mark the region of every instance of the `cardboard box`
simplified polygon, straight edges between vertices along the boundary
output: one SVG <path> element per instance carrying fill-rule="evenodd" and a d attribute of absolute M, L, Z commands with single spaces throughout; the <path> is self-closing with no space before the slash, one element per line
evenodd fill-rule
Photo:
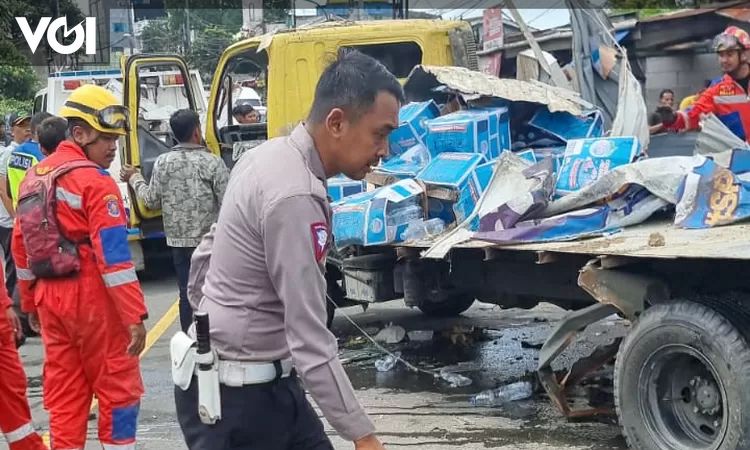
<path fill-rule="evenodd" d="M 545 107 L 541 107 L 537 111 L 529 122 L 530 126 L 543 132 L 564 142 L 574 139 L 601 137 L 603 133 L 603 121 L 600 111 L 594 111 L 582 116 L 576 116 L 567 112 L 551 112 Z"/>
<path fill-rule="evenodd" d="M 532 164 L 536 164 L 537 163 L 537 159 L 534 150 L 530 149 L 529 150 L 525 150 L 520 152 L 516 152 L 516 155 L 532 163 Z"/>
<path fill-rule="evenodd" d="M 419 172 L 424 169 L 431 160 L 431 154 L 423 144 L 417 144 L 402 154 L 383 162 L 379 166 L 374 169 L 374 172 L 386 175 L 391 175 L 398 178 L 415 178 Z"/>
<path fill-rule="evenodd" d="M 399 127 L 389 135 L 389 140 L 390 158 L 396 157 L 418 144 L 424 144 L 424 139 L 427 132 L 426 125 L 426 121 L 437 117 L 441 114 L 439 108 L 435 102 L 431 100 L 426 102 L 416 102 L 410 103 L 402 107 L 399 112 Z"/>
<path fill-rule="evenodd" d="M 606 173 L 616 167 L 631 163 L 641 153 L 640 141 L 633 137 L 609 137 L 607 138 L 581 139 L 569 141 L 565 151 L 564 158 L 557 177 L 556 190 L 556 195 L 560 196 L 576 191 L 597 180 Z"/>
<path fill-rule="evenodd" d="M 401 235 L 410 221 L 424 216 L 421 205 L 423 188 L 412 179 L 405 179 L 390 185 L 349 197 L 333 204 L 332 230 L 336 247 L 342 248 L 348 245 L 376 245 L 399 242 L 403 241 Z"/>
<path fill-rule="evenodd" d="M 559 147 L 553 147 L 537 148 L 533 149 L 534 155 L 537 162 L 541 161 L 547 158 L 553 158 L 553 169 L 555 173 L 558 173 L 561 166 L 564 157 L 566 146 L 561 146 Z"/>
<path fill-rule="evenodd" d="M 502 151 L 511 150 L 512 140 L 511 141 L 510 119 L 507 107 L 484 107 L 471 110 L 471 112 L 484 113 L 488 114 L 489 122 L 490 144 L 490 149 L 489 153 L 485 155 L 489 161 L 498 157 Z"/>
<path fill-rule="evenodd" d="M 474 153 L 465 153 L 448 152 L 438 154 L 424 170 L 419 174 L 418 179 L 429 185 L 441 186 L 456 190 L 459 198 L 453 203 L 442 200 L 438 203 L 434 202 L 429 203 L 428 218 L 438 217 L 448 224 L 453 222 L 461 223 L 472 213 L 486 185 L 481 184 L 476 172 L 477 167 L 486 161 L 483 155 Z M 483 182 L 488 183 L 489 179 L 483 176 Z"/>
<path fill-rule="evenodd" d="M 342 175 L 328 179 L 328 194 L 331 199 L 331 202 L 337 202 L 346 197 L 360 193 L 365 191 L 366 187 L 366 183 L 363 181 L 352 180 Z"/>
<path fill-rule="evenodd" d="M 459 111 L 426 122 L 428 130 L 426 140 L 427 147 L 433 156 L 446 152 L 455 152 L 478 153 L 482 155 L 489 155 L 490 148 L 489 115 L 475 111 Z"/>

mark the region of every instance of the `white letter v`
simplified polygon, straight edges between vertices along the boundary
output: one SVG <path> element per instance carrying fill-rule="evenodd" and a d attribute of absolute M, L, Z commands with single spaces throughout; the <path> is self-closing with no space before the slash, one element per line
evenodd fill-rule
<path fill-rule="evenodd" d="M 48 27 L 51 21 L 51 17 L 42 17 L 36 29 L 33 33 L 26 17 L 15 17 L 16 20 L 24 37 L 29 45 L 32 54 L 34 54 L 40 43 L 45 31 Z"/>

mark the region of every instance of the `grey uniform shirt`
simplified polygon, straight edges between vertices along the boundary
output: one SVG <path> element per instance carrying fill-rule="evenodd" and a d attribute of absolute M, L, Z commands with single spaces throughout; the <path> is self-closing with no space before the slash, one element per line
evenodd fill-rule
<path fill-rule="evenodd" d="M 356 440 L 374 432 L 374 427 L 356 398 L 350 382 L 337 356 L 337 339 L 326 329 L 326 282 L 324 278 L 325 259 L 330 240 L 330 210 L 327 199 L 326 178 L 321 160 L 309 132 L 300 124 L 290 136 L 270 140 L 243 156 L 233 170 L 215 230 L 212 252 L 199 309 L 209 312 L 212 342 L 222 360 L 270 362 L 291 357 L 303 382 L 331 425 L 346 439 Z"/>
<path fill-rule="evenodd" d="M 137 173 L 131 178 L 129 183 L 133 188 L 138 198 L 142 199 L 148 208 L 162 210 L 164 228 L 167 244 L 172 247 L 196 247 L 217 218 L 229 177 L 229 171 L 221 158 L 209 152 L 205 147 L 194 144 L 179 144 L 170 151 L 159 156 L 154 165 L 150 182 L 147 182 L 141 174 Z"/>

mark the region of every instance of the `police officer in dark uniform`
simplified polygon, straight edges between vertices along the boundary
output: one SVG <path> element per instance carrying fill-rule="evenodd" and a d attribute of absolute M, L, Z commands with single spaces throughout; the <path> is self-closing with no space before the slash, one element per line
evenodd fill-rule
<path fill-rule="evenodd" d="M 208 269 L 197 310 L 209 313 L 211 344 L 218 354 L 221 406 L 221 419 L 213 425 L 204 424 L 198 417 L 198 389 L 195 377 L 186 390 L 175 388 L 178 419 L 190 450 L 257 449 L 333 449 L 322 424 L 306 398 L 297 376 L 309 391 L 330 424 L 358 450 L 383 448 L 367 415 L 355 397 L 354 390 L 338 358 L 336 338 L 326 328 L 326 283 L 324 277 L 326 255 L 331 243 L 330 223 L 331 213 L 327 198 L 326 179 L 341 173 L 353 179 L 361 179 L 388 153 L 388 136 L 398 125 L 398 114 L 404 93 L 396 78 L 379 62 L 356 51 L 343 54 L 321 74 L 309 117 L 288 136 L 273 139 L 248 152 L 233 170 L 212 240 L 210 266 L 198 260 L 208 254 L 202 243 L 193 258 L 193 272 Z"/>

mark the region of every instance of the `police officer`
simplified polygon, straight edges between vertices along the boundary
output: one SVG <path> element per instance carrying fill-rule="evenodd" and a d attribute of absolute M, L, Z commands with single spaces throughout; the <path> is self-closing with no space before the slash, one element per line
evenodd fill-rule
<path fill-rule="evenodd" d="M 388 134 L 398 126 L 398 113 L 404 92 L 395 77 L 379 62 L 356 51 L 343 54 L 322 73 L 307 122 L 296 127 L 289 137 L 275 138 L 247 153 L 234 168 L 216 226 L 211 259 L 198 309 L 209 314 L 211 343 L 218 353 L 222 419 L 212 426 L 199 421 L 196 379 L 186 391 L 175 388 L 178 419 L 190 450 L 255 449 L 333 449 L 319 419 L 307 400 L 297 374 L 335 430 L 359 450 L 384 448 L 374 433 L 374 427 L 359 402 L 338 358 L 336 338 L 326 328 L 326 285 L 324 274 L 326 255 L 331 242 L 326 180 L 340 173 L 354 179 L 362 179 L 388 152 Z M 193 257 L 195 271 L 206 265 L 197 263 Z M 201 244 L 196 255 L 204 253 Z"/>

